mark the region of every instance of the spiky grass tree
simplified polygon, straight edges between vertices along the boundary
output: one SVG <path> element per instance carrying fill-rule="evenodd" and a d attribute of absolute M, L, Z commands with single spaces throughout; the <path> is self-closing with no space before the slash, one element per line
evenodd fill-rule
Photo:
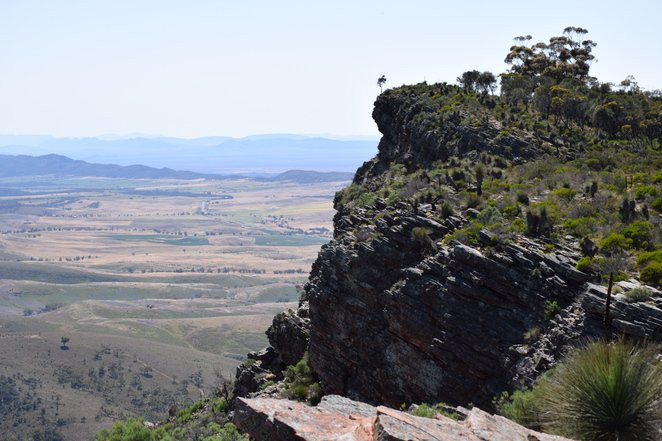
<path fill-rule="evenodd" d="M 545 409 L 540 416 L 543 427 L 551 432 L 577 439 L 591 441 L 637 441 L 659 440 L 662 428 L 662 367 L 658 359 L 659 347 L 635 345 L 621 338 L 611 342 L 595 342 L 582 349 L 572 352 L 566 359 L 551 375 L 540 407 Z"/>

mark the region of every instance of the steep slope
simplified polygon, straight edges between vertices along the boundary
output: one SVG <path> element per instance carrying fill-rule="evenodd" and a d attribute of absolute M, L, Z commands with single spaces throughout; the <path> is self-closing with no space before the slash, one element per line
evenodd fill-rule
<path fill-rule="evenodd" d="M 453 86 L 420 84 L 387 91 L 376 100 L 373 116 L 382 134 L 378 155 L 359 169 L 352 185 L 337 195 L 334 240 L 323 247 L 313 268 L 298 310 L 276 316 L 268 334 L 272 347 L 249 357 L 249 361 L 238 370 L 236 394 L 244 397 L 283 377 L 282 370 L 309 352 L 310 364 L 327 394 L 338 394 L 358 400 L 397 407 L 403 404 L 444 401 L 458 405 L 474 404 L 490 409 L 493 398 L 502 392 L 529 384 L 581 340 L 617 333 L 657 341 L 662 340 L 662 312 L 659 308 L 659 291 L 646 303 L 630 303 L 622 294 L 613 299 L 607 328 L 602 324 L 606 289 L 588 282 L 600 278 L 575 268 L 583 253 L 578 236 L 564 235 L 559 225 L 553 230 L 552 204 L 527 209 L 526 217 L 517 202 L 511 218 L 500 202 L 511 195 L 493 193 L 491 200 L 479 190 L 514 172 L 517 165 L 537 162 L 570 161 L 584 154 L 574 134 L 507 127 L 489 102 L 479 103 Z M 535 198 L 558 197 L 543 188 Z M 637 206 L 632 211 L 639 217 L 648 217 L 648 212 Z"/>

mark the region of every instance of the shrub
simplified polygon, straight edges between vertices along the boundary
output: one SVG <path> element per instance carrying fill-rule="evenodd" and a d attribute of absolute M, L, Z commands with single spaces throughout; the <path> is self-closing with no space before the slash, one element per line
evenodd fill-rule
<path fill-rule="evenodd" d="M 586 160 L 585 159 L 585 163 L 590 170 L 598 171 L 602 169 L 602 165 L 599 159 L 594 158 L 590 158 Z"/>
<path fill-rule="evenodd" d="M 465 208 L 477 208 L 480 204 L 481 200 L 479 196 L 478 196 L 473 193 L 469 193 L 467 194 L 466 195 L 467 199 L 465 204 Z"/>
<path fill-rule="evenodd" d="M 557 434 L 581 440 L 655 440 L 660 419 L 660 401 L 662 397 L 662 370 L 659 363 L 655 361 L 655 350 L 651 347 L 636 346 L 621 339 L 612 343 L 594 342 L 583 349 L 572 352 L 555 370 L 548 378 L 544 393 L 541 398 L 541 406 L 545 411 L 539 414 L 544 428 Z"/>
<path fill-rule="evenodd" d="M 544 411 L 541 407 L 542 398 L 545 394 L 547 385 L 546 376 L 544 375 L 532 388 L 524 390 L 518 390 L 510 394 L 503 392 L 499 399 L 495 400 L 495 406 L 500 414 L 513 421 L 530 428 L 540 430 L 540 414 Z"/>
<path fill-rule="evenodd" d="M 362 207 L 372 205 L 375 201 L 377 197 L 378 196 L 374 193 L 370 192 L 366 192 L 366 193 L 361 194 L 358 198 L 356 202 L 356 206 Z"/>
<path fill-rule="evenodd" d="M 636 287 L 626 292 L 625 295 L 628 300 L 632 302 L 641 302 L 646 301 L 650 299 L 652 295 L 652 291 L 650 289 L 643 287 Z"/>
<path fill-rule="evenodd" d="M 636 259 L 636 264 L 640 267 L 644 266 L 651 262 L 662 262 L 662 249 L 656 249 L 658 250 L 647 252 L 643 252 L 638 255 Z"/>
<path fill-rule="evenodd" d="M 293 365 L 288 366 L 284 373 L 285 381 L 285 393 L 288 398 L 300 401 L 306 401 L 312 404 L 316 404 L 321 397 L 321 387 L 315 380 L 313 373 L 309 365 L 309 357 L 307 351 L 300 361 Z"/>
<path fill-rule="evenodd" d="M 476 219 L 480 224 L 489 225 L 501 222 L 503 218 L 502 217 L 500 212 L 497 208 L 492 206 L 488 206 L 479 213 Z"/>
<path fill-rule="evenodd" d="M 122 422 L 115 422 L 110 429 L 105 429 L 95 435 L 94 441 L 159 441 L 169 439 L 173 439 L 166 434 L 164 429 L 160 428 L 155 431 L 145 426 L 142 419 L 136 419 L 132 418 Z"/>
<path fill-rule="evenodd" d="M 576 235 L 580 237 L 585 236 L 589 236 L 596 228 L 596 219 L 592 217 L 581 217 L 574 219 L 569 219 L 564 222 L 562 226 Z"/>
<path fill-rule="evenodd" d="M 414 227 L 411 232 L 411 235 L 412 239 L 418 242 L 423 243 L 428 239 L 430 234 L 431 234 L 431 230 L 429 228 L 423 227 Z"/>
<path fill-rule="evenodd" d="M 651 262 L 644 267 L 640 272 L 640 279 L 644 282 L 651 285 L 658 286 L 662 286 L 662 262 Z"/>
<path fill-rule="evenodd" d="M 435 418 L 438 413 L 449 418 L 457 420 L 459 415 L 445 410 L 446 404 L 442 402 L 434 405 L 429 405 L 425 403 L 419 405 L 409 413 L 416 416 L 428 418 Z"/>
<path fill-rule="evenodd" d="M 648 247 L 651 240 L 651 233 L 653 229 L 653 225 L 647 221 L 641 220 L 636 220 L 623 229 L 623 235 L 632 241 L 633 245 L 638 248 L 644 248 Z"/>
<path fill-rule="evenodd" d="M 516 196 L 517 201 L 522 204 L 524 205 L 528 205 L 529 203 L 529 199 L 528 195 L 524 192 L 518 192 Z"/>
<path fill-rule="evenodd" d="M 591 270 L 592 258 L 588 256 L 585 256 L 578 260 L 578 261 L 576 265 L 576 269 L 583 272 L 587 273 L 591 272 Z"/>
<path fill-rule="evenodd" d="M 538 327 L 533 327 L 524 333 L 523 337 L 525 341 L 530 342 L 537 339 L 539 337 L 540 333 L 540 328 Z"/>
<path fill-rule="evenodd" d="M 444 219 L 449 217 L 453 215 L 454 213 L 452 206 L 450 205 L 448 201 L 443 201 L 440 208 L 441 210 L 441 215 Z"/>
<path fill-rule="evenodd" d="M 521 212 L 520 206 L 516 203 L 512 204 L 505 207 L 502 209 L 504 216 L 511 219 L 519 216 Z"/>
<path fill-rule="evenodd" d="M 249 441 L 248 436 L 242 435 L 239 433 L 236 427 L 233 423 L 226 423 L 220 431 L 220 432 L 212 436 L 206 437 L 201 441 Z"/>
<path fill-rule="evenodd" d="M 212 402 L 212 409 L 214 413 L 224 413 L 229 411 L 230 410 L 230 406 L 228 402 L 225 398 L 220 397 L 216 397 Z"/>
<path fill-rule="evenodd" d="M 556 189 L 551 193 L 555 196 L 563 199 L 570 200 L 576 195 L 577 191 L 575 189 L 563 187 L 561 188 Z"/>
<path fill-rule="evenodd" d="M 601 240 L 600 240 L 598 244 L 600 248 L 609 253 L 612 253 L 628 249 L 632 247 L 632 241 L 630 238 L 626 238 L 623 234 L 614 233 L 610 233 L 610 234 Z"/>
<path fill-rule="evenodd" d="M 546 300 L 545 302 L 544 313 L 545 320 L 549 320 L 554 317 L 554 316 L 560 312 L 560 308 L 559 304 L 555 301 Z"/>
<path fill-rule="evenodd" d="M 659 198 L 654 199 L 652 203 L 651 202 L 651 206 L 655 211 L 659 212 L 662 212 L 662 197 L 657 197 Z"/>
<path fill-rule="evenodd" d="M 637 186 L 634 191 L 635 193 L 635 198 L 638 200 L 642 200 L 649 196 L 653 197 L 657 196 L 657 191 L 656 187 L 648 185 L 644 186 Z"/>

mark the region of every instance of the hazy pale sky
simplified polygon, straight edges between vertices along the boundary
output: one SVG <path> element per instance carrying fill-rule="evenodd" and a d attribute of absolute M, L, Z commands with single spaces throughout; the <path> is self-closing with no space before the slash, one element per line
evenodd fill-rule
<path fill-rule="evenodd" d="M 264 133 L 371 135 L 378 134 L 370 115 L 377 92 L 376 79 L 385 73 L 388 87 L 425 80 L 454 82 L 459 73 L 469 69 L 505 71 L 503 60 L 515 35 L 532 34 L 536 42 L 558 34 L 568 25 L 586 27 L 597 44 L 592 74 L 604 81 L 618 82 L 630 73 L 647 89 L 662 88 L 662 59 L 659 46 L 662 41 L 662 1 L 560 1 L 460 1 L 378 1 L 130 0 L 0 0 L 0 133 L 52 134 L 58 136 L 80 136 L 135 132 L 186 137 L 213 135 L 241 136 Z"/>

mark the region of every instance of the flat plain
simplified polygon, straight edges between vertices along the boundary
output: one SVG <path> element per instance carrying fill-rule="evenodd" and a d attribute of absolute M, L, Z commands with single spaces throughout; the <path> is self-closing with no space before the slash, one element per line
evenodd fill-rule
<path fill-rule="evenodd" d="M 0 428 L 11 439 L 27 439 L 43 428 L 54 427 L 68 439 L 90 439 L 95 431 L 116 419 L 138 414 L 155 419 L 166 416 L 172 403 L 183 407 L 210 390 L 224 378 L 233 378 L 234 370 L 247 353 L 266 346 L 265 332 L 274 314 L 294 306 L 320 246 L 331 239 L 334 194 L 348 182 L 306 184 L 245 179 L 227 180 L 142 180 L 43 176 L 0 179 L 0 209 L 0 381 L 3 391 L 17 397 L 18 406 L 5 406 Z M 64 346 L 61 337 L 70 338 Z"/>

